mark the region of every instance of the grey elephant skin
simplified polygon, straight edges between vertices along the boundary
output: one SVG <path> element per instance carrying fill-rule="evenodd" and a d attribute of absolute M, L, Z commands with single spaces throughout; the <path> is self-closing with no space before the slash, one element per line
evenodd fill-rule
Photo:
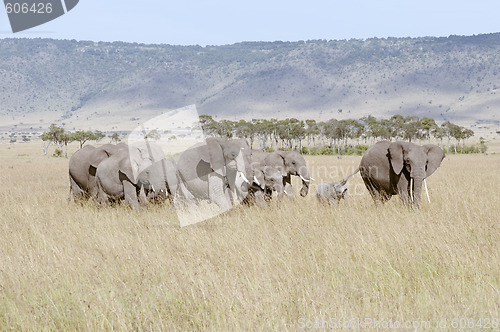
<path fill-rule="evenodd" d="M 316 191 L 316 196 L 319 202 L 329 206 L 333 203 L 339 203 L 343 198 L 346 205 L 347 203 L 348 193 L 348 189 L 346 186 L 347 179 L 337 182 L 324 182 L 317 186 Z"/>
<path fill-rule="evenodd" d="M 242 139 L 207 138 L 205 142 L 195 145 L 182 153 L 177 163 L 180 177 L 186 188 L 196 200 L 207 200 L 218 205 L 224 211 L 231 209 L 233 205 L 233 195 L 237 193 L 248 192 L 247 184 L 253 177 L 253 171 L 251 167 L 251 150 L 246 140 Z M 244 179 L 243 188 L 235 188 L 240 178 Z"/>
<path fill-rule="evenodd" d="M 366 151 L 361 160 L 359 170 L 365 185 L 375 202 L 384 202 L 390 199 L 394 195 L 399 195 L 405 204 L 418 207 L 421 199 L 422 183 L 425 185 L 425 179 L 432 175 L 441 164 L 444 157 L 444 153 L 442 149 L 435 145 L 430 144 L 421 146 L 408 142 L 399 142 L 382 141 L 375 144 Z"/>
<path fill-rule="evenodd" d="M 248 193 L 242 203 L 246 205 L 252 205 L 256 203 L 261 207 L 267 207 L 273 192 L 277 192 L 279 200 L 283 195 L 284 191 L 283 178 L 281 172 L 276 168 L 268 166 L 264 166 L 256 162 L 252 162 L 252 167 L 254 171 L 254 180 L 248 190 Z"/>
<path fill-rule="evenodd" d="M 161 202 L 167 199 L 172 200 L 186 193 L 182 185 L 177 170 L 177 166 L 175 160 L 171 158 L 153 162 L 152 165 L 140 172 L 137 178 L 137 182 L 136 187 L 144 191 L 144 195 L 148 198 L 148 201 Z"/>
<path fill-rule="evenodd" d="M 129 145 L 128 149 L 124 149 L 104 160 L 98 165 L 95 172 L 96 184 L 98 189 L 97 198 L 98 202 L 106 205 L 114 201 L 118 201 L 123 199 L 133 208 L 138 208 L 140 203 L 147 204 L 147 201 L 142 193 L 145 190 L 152 192 L 154 198 L 158 192 L 158 195 L 166 195 L 168 183 L 168 174 L 173 172 L 175 178 L 175 169 L 169 169 L 170 163 L 165 160 L 165 156 L 163 150 L 158 145 L 151 143 L 140 143 Z"/>
<path fill-rule="evenodd" d="M 253 151 L 253 159 L 262 165 L 272 167 L 279 170 L 282 175 L 282 180 L 285 194 L 290 197 L 292 196 L 291 176 L 293 175 L 301 177 L 302 182 L 302 186 L 299 194 L 304 197 L 308 194 L 309 187 L 311 179 L 305 160 L 297 151 L 279 151 L 268 153 L 260 151 Z"/>
<path fill-rule="evenodd" d="M 98 147 L 88 145 L 75 152 L 69 161 L 69 169 L 70 195 L 76 200 L 86 199 L 97 196 L 97 188 L 95 180 L 95 171 L 100 163 L 112 155 L 129 148 L 126 144 L 122 143 L 116 145 L 108 144 Z"/>

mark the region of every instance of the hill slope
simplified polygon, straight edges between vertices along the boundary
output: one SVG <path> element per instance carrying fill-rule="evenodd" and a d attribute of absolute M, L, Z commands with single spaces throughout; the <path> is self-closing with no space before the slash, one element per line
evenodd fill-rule
<path fill-rule="evenodd" d="M 337 41 L 277 42 L 271 43 L 255 42 L 221 46 L 182 46 L 66 41 L 46 39 L 0 39 L 0 125 L 2 130 L 17 128 L 46 128 L 52 121 L 71 129 L 121 130 L 130 128 L 164 111 L 196 103 L 199 112 L 230 119 L 259 117 L 337 118 L 357 118 L 369 114 L 385 118 L 395 113 L 432 117 L 438 120 L 448 120 L 474 127 L 481 126 L 493 132 L 499 128 L 499 120 L 495 113 L 500 107 L 500 34 L 469 36 L 452 36 L 445 38 L 401 38 Z"/>

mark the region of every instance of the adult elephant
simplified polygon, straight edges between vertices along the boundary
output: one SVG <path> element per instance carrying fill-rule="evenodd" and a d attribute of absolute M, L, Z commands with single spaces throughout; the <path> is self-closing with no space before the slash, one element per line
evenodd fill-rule
<path fill-rule="evenodd" d="M 304 197 L 308 194 L 309 186 L 312 179 L 309 174 L 305 159 L 296 151 L 278 151 L 270 153 L 259 151 L 253 151 L 255 161 L 262 165 L 272 167 L 277 169 L 281 172 L 284 191 L 290 198 L 292 196 L 291 175 L 299 176 L 302 181 L 302 187 L 299 194 Z"/>
<path fill-rule="evenodd" d="M 132 208 L 139 208 L 139 201 L 146 205 L 145 193 L 141 197 L 140 193 L 145 190 L 150 193 L 150 197 L 153 198 L 159 195 L 167 195 L 169 174 L 173 174 L 175 178 L 175 166 L 172 170 L 169 165 L 173 165 L 166 160 L 164 153 L 160 146 L 153 143 L 136 143 L 112 155 L 100 163 L 95 170 L 95 175 L 98 192 L 97 196 L 100 203 L 107 204 L 112 201 L 124 199 Z"/>
<path fill-rule="evenodd" d="M 70 196 L 72 195 L 75 200 L 86 199 L 97 196 L 97 188 L 95 180 L 95 171 L 100 163 L 112 155 L 129 148 L 125 143 L 120 143 L 116 145 L 108 144 L 98 147 L 87 145 L 73 154 L 69 161 Z"/>
<path fill-rule="evenodd" d="M 248 193 L 242 203 L 249 205 L 256 203 L 262 207 L 266 207 L 273 192 L 277 192 L 279 200 L 283 195 L 284 191 L 283 178 L 281 172 L 276 168 L 269 166 L 263 166 L 257 163 L 251 163 L 254 171 L 254 179 L 248 190 Z"/>
<path fill-rule="evenodd" d="M 216 204 L 224 211 L 229 210 L 233 205 L 233 195 L 236 191 L 236 185 L 239 179 L 243 179 L 243 188 L 238 188 L 238 192 L 247 192 L 246 186 L 250 183 L 248 179 L 253 179 L 253 171 L 251 167 L 251 150 L 246 140 L 242 139 L 207 138 L 205 142 L 196 145 L 188 149 L 182 153 L 177 163 L 180 176 L 188 191 L 197 199 L 208 200 Z"/>
<path fill-rule="evenodd" d="M 444 153 L 442 149 L 435 145 L 430 144 L 421 146 L 408 142 L 399 142 L 382 141 L 375 144 L 366 151 L 361 160 L 359 170 L 365 184 L 375 202 L 383 202 L 388 200 L 394 195 L 398 194 L 405 204 L 419 206 L 422 184 L 423 182 L 428 196 L 425 179 L 434 173 L 441 163 L 444 157 Z"/>

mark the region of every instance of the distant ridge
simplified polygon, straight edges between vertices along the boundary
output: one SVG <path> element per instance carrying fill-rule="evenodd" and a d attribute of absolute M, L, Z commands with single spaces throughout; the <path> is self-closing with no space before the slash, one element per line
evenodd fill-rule
<path fill-rule="evenodd" d="M 369 114 L 381 117 L 397 114 L 427 116 L 443 121 L 448 120 L 471 127 L 476 131 L 479 127 L 492 133 L 499 129 L 500 91 L 500 33 L 484 35 L 464 36 L 378 39 L 333 41 L 319 40 L 295 42 L 246 42 L 222 46 L 181 46 L 42 39 L 0 39 L 0 130 L 47 128 L 52 123 L 75 129 L 126 130 L 164 111 L 195 104 L 200 113 L 231 119 L 246 118 L 311 118 L 321 120 L 332 118 L 358 118 Z"/>

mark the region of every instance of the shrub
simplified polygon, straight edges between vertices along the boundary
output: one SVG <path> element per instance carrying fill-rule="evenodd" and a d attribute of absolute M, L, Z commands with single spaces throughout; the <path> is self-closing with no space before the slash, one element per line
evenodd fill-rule
<path fill-rule="evenodd" d="M 321 153 L 320 148 L 316 147 L 313 147 L 309 149 L 309 154 L 312 155 L 320 155 Z"/>
<path fill-rule="evenodd" d="M 320 151 L 320 154 L 323 155 L 333 155 L 334 153 L 332 148 L 330 147 L 322 147 Z"/>
<path fill-rule="evenodd" d="M 353 154 L 360 156 L 362 156 L 366 151 L 369 147 L 368 145 L 356 145 L 353 150 L 354 153 Z"/>
<path fill-rule="evenodd" d="M 270 147 L 266 147 L 265 149 L 265 153 L 266 152 L 270 153 L 276 151 L 274 149 Z"/>
<path fill-rule="evenodd" d="M 469 145 L 459 146 L 461 145 L 456 146 L 456 153 L 459 154 L 475 154 L 484 153 L 487 151 L 487 147 L 485 143 L 481 141 L 481 143 L 473 145 Z M 451 154 L 455 154 L 455 150 L 451 147 L 448 153 Z"/>
<path fill-rule="evenodd" d="M 62 157 L 63 155 L 63 151 L 60 149 L 56 148 L 56 150 L 54 152 L 53 156 L 56 157 Z"/>

